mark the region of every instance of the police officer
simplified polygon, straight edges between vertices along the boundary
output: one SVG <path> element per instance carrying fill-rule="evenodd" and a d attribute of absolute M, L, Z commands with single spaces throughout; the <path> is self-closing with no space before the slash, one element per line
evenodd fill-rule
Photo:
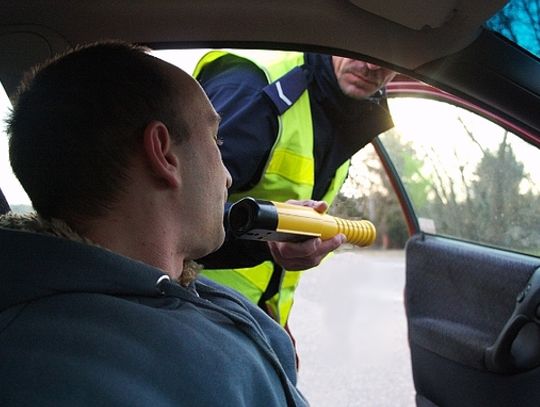
<path fill-rule="evenodd" d="M 194 73 L 222 118 L 218 135 L 222 141 L 221 150 L 224 162 L 232 176 L 233 182 L 229 192 L 229 201 L 233 202 L 245 196 L 276 201 L 289 201 L 310 206 L 321 212 L 325 211 L 339 191 L 346 178 L 351 157 L 375 137 L 393 126 L 384 97 L 384 86 L 396 75 L 393 71 L 367 62 L 341 57 L 309 53 L 262 51 L 213 51 L 202 57 L 195 69 Z M 220 250 L 202 261 L 205 266 L 204 275 L 239 291 L 261 307 L 282 325 L 286 326 L 302 270 L 316 266 L 330 252 L 344 242 L 344 236 L 339 235 L 325 242 L 315 239 L 300 243 L 291 243 L 239 241 L 229 238 Z"/>

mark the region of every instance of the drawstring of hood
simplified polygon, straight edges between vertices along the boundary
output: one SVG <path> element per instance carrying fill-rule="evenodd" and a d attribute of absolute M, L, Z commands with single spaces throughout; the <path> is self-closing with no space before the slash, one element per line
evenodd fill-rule
<path fill-rule="evenodd" d="M 227 293 L 216 290 L 209 286 L 199 281 L 195 282 L 184 288 L 180 288 L 176 283 L 170 280 L 169 276 L 163 274 L 156 282 L 156 289 L 164 296 L 168 296 L 180 298 L 190 302 L 195 303 L 204 308 L 215 311 L 226 316 L 246 335 L 251 338 L 266 356 L 267 360 L 271 363 L 278 374 L 279 379 L 282 383 L 287 401 L 287 406 L 295 406 L 296 402 L 290 388 L 290 383 L 277 355 L 267 341 L 266 335 L 244 304 L 236 297 Z M 204 297 L 220 298 L 231 303 L 235 303 L 236 310 L 229 305 L 227 310 L 204 298 L 200 297 L 197 291 L 198 289 Z M 193 293 L 197 298 L 186 296 L 187 292 Z"/>

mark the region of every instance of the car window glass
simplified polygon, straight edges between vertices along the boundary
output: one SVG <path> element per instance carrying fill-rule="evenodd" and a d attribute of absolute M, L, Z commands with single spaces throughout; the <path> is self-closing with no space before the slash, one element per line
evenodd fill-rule
<path fill-rule="evenodd" d="M 490 29 L 499 33 L 505 37 L 540 58 L 540 0 L 510 0 L 507 4 L 500 12 L 487 21 L 486 26 Z"/>
<path fill-rule="evenodd" d="M 6 133 L 6 125 L 5 121 L 9 113 L 11 106 L 10 102 L 3 87 L 0 86 L 0 168 L 0 186 L 12 210 L 18 212 L 26 212 L 31 210 L 31 203 L 26 193 L 13 173 L 9 160 L 8 147 L 8 139 Z"/>
<path fill-rule="evenodd" d="M 450 104 L 434 100 L 396 96 L 388 101 L 396 127 L 380 137 L 392 160 L 412 202 L 421 230 L 427 233 L 438 234 L 535 255 L 540 255 L 540 167 L 538 163 L 540 156 L 538 148 L 524 141 L 508 130 L 472 112 Z"/>

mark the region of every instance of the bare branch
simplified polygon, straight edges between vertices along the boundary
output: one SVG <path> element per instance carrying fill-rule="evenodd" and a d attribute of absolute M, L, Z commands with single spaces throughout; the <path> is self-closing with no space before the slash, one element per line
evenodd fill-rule
<path fill-rule="evenodd" d="M 472 141 L 476 144 L 483 154 L 485 154 L 486 153 L 484 148 L 482 146 L 476 139 L 474 136 L 473 132 L 468 128 L 463 119 L 461 116 L 458 116 L 458 120 L 461 124 L 463 127 L 465 131 Z"/>

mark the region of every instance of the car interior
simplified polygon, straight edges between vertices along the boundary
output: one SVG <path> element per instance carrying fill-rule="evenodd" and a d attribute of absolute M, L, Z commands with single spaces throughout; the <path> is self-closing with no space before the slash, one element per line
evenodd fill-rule
<path fill-rule="evenodd" d="M 439 0 L 378 1 L 372 0 L 223 1 L 201 0 L 194 2 L 165 0 L 151 1 L 65 1 L 9 0 L 3 2 L 0 20 L 0 80 L 9 98 L 14 100 L 18 84 L 25 72 L 33 66 L 73 46 L 108 39 L 119 39 L 145 45 L 155 50 L 176 49 L 241 48 L 319 52 L 366 60 L 395 70 L 400 73 L 388 88 L 389 96 L 430 95 L 486 117 L 513 134 L 533 152 L 536 160 L 540 157 L 540 2 L 536 0 Z M 413 379 L 417 406 L 538 406 L 540 402 L 540 262 L 540 208 L 532 203 L 533 218 L 521 220 L 532 240 L 526 251 L 487 241 L 427 227 L 416 203 L 385 145 L 384 136 L 372 143 L 398 197 L 408 228 L 404 299 Z M 522 12 L 531 11 L 529 26 L 534 34 L 524 46 L 516 38 L 496 31 L 487 23 L 504 10 L 511 10 L 512 4 L 523 4 Z M 7 211 L 10 203 L 0 192 L 0 211 Z M 529 192 L 537 198 L 540 194 L 540 178 Z M 512 233 L 507 229 L 500 234 Z"/>

